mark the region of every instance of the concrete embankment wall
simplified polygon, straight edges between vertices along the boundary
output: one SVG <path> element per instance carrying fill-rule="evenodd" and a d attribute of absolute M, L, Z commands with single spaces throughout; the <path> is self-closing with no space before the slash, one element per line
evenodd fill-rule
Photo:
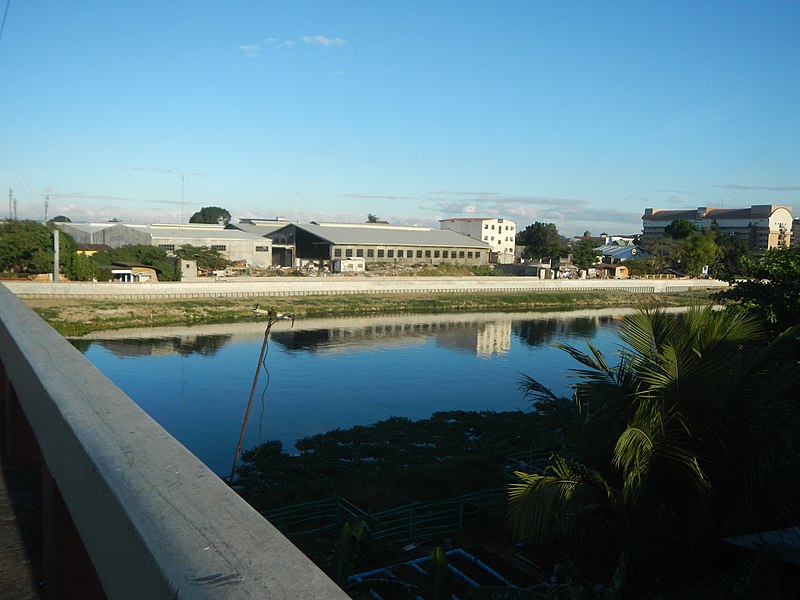
<path fill-rule="evenodd" d="M 42 283 L 11 281 L 4 282 L 8 289 L 20 297 L 30 297 L 142 299 L 181 299 L 215 297 L 233 297 L 409 293 L 583 292 L 607 290 L 637 293 L 667 293 L 723 289 L 728 286 L 727 282 L 706 279 L 664 280 L 631 279 L 625 280 L 542 280 L 525 277 L 409 277 L 405 278 L 363 277 L 320 277 L 316 278 L 250 278 L 187 282 L 140 283 Z"/>

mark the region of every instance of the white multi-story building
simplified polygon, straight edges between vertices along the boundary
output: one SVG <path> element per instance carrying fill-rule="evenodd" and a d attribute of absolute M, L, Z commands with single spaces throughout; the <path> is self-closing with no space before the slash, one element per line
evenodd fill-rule
<path fill-rule="evenodd" d="M 514 263 L 514 258 L 516 231 L 516 223 L 508 219 L 490 218 L 452 218 L 440 220 L 441 229 L 451 230 L 472 238 L 488 243 L 491 247 L 491 262 L 502 263 Z"/>

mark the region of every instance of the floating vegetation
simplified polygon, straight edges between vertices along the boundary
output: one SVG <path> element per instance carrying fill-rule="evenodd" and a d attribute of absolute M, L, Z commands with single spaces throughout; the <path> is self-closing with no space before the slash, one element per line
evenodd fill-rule
<path fill-rule="evenodd" d="M 437 500 L 503 485 L 503 463 L 507 455 L 529 449 L 532 443 L 543 445 L 554 442 L 546 431 L 539 431 L 541 420 L 537 414 L 520 411 L 501 412 L 448 411 L 434 413 L 431 418 L 417 421 L 395 417 L 367 426 L 358 426 L 345 430 L 336 430 L 302 439 L 296 443 L 300 455 L 291 455 L 283 451 L 280 442 L 269 442 L 244 454 L 237 487 L 244 498 L 260 511 L 276 507 L 340 495 L 357 504 L 371 510 L 379 510 L 415 501 Z"/>

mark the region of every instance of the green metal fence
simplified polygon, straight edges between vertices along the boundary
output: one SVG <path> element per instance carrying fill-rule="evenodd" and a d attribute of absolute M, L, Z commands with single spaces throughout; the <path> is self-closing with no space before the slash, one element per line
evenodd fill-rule
<path fill-rule="evenodd" d="M 504 481 L 507 483 L 516 477 L 512 474 L 516 471 L 521 471 L 531 473 L 543 473 L 548 464 L 553 451 L 549 448 L 534 448 L 532 447 L 527 450 L 513 454 L 507 456 L 504 463 Z"/>
<path fill-rule="evenodd" d="M 371 539 L 408 543 L 451 533 L 456 533 L 476 524 L 497 522 L 504 517 L 506 510 L 506 487 L 501 487 L 485 491 L 467 494 L 445 500 L 423 503 L 413 503 L 386 511 L 370 514 L 341 497 L 337 497 L 266 511 L 263 515 L 285 535 L 295 540 L 339 530 L 344 522 L 360 518 L 369 525 Z"/>
<path fill-rule="evenodd" d="M 316 535 L 329 531 L 338 530 L 343 523 L 357 519 L 364 519 L 368 517 L 367 513 L 340 496 L 336 496 L 331 498 L 273 509 L 261 514 L 290 539 L 298 539 Z"/>
<path fill-rule="evenodd" d="M 369 526 L 371 539 L 402 543 L 409 543 L 458 532 L 475 525 L 496 523 L 505 518 L 507 507 L 507 487 L 501 487 L 479 492 L 470 493 L 444 500 L 411 504 L 371 514 L 339 496 L 317 501 L 293 505 L 267 511 L 262 514 L 286 536 L 295 540 L 319 535 L 328 532 L 338 532 L 345 522 L 361 519 Z M 508 456 L 504 466 L 505 481 L 512 479 L 514 471 L 541 472 L 547 463 L 550 455 L 550 449 L 531 449 Z"/>

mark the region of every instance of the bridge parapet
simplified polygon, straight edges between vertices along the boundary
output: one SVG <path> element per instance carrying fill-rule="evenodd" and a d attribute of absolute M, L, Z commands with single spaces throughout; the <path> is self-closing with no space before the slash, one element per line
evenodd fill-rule
<path fill-rule="evenodd" d="M 347 598 L 343 591 L 269 523 L 144 412 L 80 353 L 0 284 L 0 375 L 7 415 L 14 421 L 14 411 L 20 408 L 37 443 L 44 466 L 78 534 L 105 595 L 112 599 L 249 598 Z M 66 556 L 45 556 L 45 570 Z M 51 591 L 50 597 L 74 597 Z"/>

